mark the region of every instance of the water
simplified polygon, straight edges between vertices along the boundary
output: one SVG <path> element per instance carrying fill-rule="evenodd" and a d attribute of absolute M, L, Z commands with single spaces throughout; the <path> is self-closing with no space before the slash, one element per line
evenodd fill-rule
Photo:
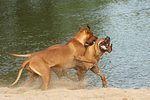
<path fill-rule="evenodd" d="M 70 2 L 64 0 L 60 1 L 55 0 L 47 1 L 30 0 L 22 1 L 12 0 L 14 1 L 6 0 L 1 0 L 0 3 L 0 86 L 7 86 L 11 83 L 16 79 L 19 68 L 22 63 L 26 58 L 21 58 L 10 56 L 9 53 L 14 53 L 23 54 L 36 52 L 40 50 L 43 50 L 52 45 L 57 44 L 65 44 L 79 31 L 78 26 L 81 25 L 85 28 L 88 22 L 94 35 L 100 38 L 108 36 L 111 37 L 111 43 L 113 43 L 113 50 L 110 54 L 106 53 L 102 56 L 99 62 L 99 66 L 100 70 L 105 76 L 109 87 L 117 87 L 122 89 L 127 88 L 150 88 L 150 23 L 150 9 L 149 0 L 111 0 L 92 0 L 94 1 L 87 0 L 83 1 L 79 0 L 75 1 L 68 1 Z M 86 75 L 85 79 L 91 79 L 91 82 L 88 83 L 88 88 L 101 87 L 101 79 L 89 70 Z M 26 69 L 25 69 L 20 80 L 19 80 L 18 84 L 22 83 L 27 77 L 27 73 Z M 73 76 L 76 77 L 76 71 L 72 70 L 67 71 Z M 56 78 L 53 72 L 52 78 Z"/>

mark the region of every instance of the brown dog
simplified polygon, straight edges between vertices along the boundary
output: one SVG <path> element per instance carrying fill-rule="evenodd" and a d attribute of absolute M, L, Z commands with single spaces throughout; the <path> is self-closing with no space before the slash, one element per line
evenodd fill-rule
<path fill-rule="evenodd" d="M 90 57 L 88 58 L 92 59 L 98 64 L 99 61 L 101 56 L 106 52 L 111 53 L 112 49 L 112 43 L 110 46 L 110 37 L 105 37 L 107 38 L 104 38 L 97 40 L 96 41 L 92 46 L 89 46 L 86 48 L 85 57 Z M 74 69 L 78 70 L 77 75 L 78 75 L 78 79 L 79 81 L 83 81 L 84 79 L 84 77 L 86 73 L 89 69 L 96 74 L 100 76 L 102 81 L 103 87 L 107 87 L 107 83 L 104 75 L 99 71 L 99 67 L 94 65 L 94 67 L 92 63 L 88 63 L 82 62 L 81 65 L 75 67 Z"/>
<path fill-rule="evenodd" d="M 97 37 L 93 36 L 93 34 L 90 30 L 90 28 L 88 24 L 87 23 L 87 28 L 85 29 L 84 30 L 82 26 L 79 26 L 80 31 L 67 43 L 59 48 L 52 49 L 48 49 L 41 51 L 37 52 L 32 55 L 26 60 L 23 62 L 21 66 L 19 71 L 18 76 L 14 83 L 7 87 L 10 87 L 17 83 L 21 75 L 23 69 L 28 63 L 27 69 L 30 77 L 31 76 L 41 76 L 42 78 L 43 83 L 42 86 L 42 90 L 46 90 L 48 88 L 49 80 L 50 82 L 51 73 L 49 69 L 52 67 L 56 66 L 61 68 L 68 69 L 72 68 L 76 66 L 76 63 L 74 62 L 75 58 L 78 59 L 80 59 L 82 61 L 95 63 L 95 61 L 89 59 L 84 56 L 85 52 L 85 46 L 84 48 L 85 43 L 90 44 L 95 40 L 97 40 Z"/>
<path fill-rule="evenodd" d="M 104 38 L 102 38 L 96 41 L 95 44 L 94 44 L 91 46 L 87 46 L 86 49 L 85 56 L 90 58 L 91 59 L 92 59 L 98 63 L 99 60 L 102 55 L 106 52 L 111 53 L 112 49 L 112 43 L 110 46 L 110 38 L 108 37 Z M 77 70 L 78 70 L 77 75 L 78 75 L 78 79 L 79 81 L 83 81 L 84 79 L 84 77 L 86 73 L 89 69 L 93 72 L 101 77 L 103 83 L 103 87 L 107 87 L 107 83 L 103 74 L 100 72 L 98 67 L 94 66 L 93 67 L 93 63 L 87 63 L 79 61 L 77 65 L 76 63 L 76 67 L 73 68 Z M 73 78 L 67 74 L 67 72 L 64 68 L 61 72 L 61 69 L 56 67 L 52 67 L 51 70 L 55 72 L 58 77 L 61 78 L 62 76 L 66 76 L 70 79 L 74 81 L 77 81 L 77 79 Z M 28 57 L 32 55 L 33 54 L 9 54 L 11 55 L 19 57 Z M 50 47 L 47 49 L 52 49 L 61 47 L 63 45 L 54 45 Z M 24 82 L 23 85 L 31 83 L 34 78 L 32 77 L 33 78 L 29 80 Z"/>

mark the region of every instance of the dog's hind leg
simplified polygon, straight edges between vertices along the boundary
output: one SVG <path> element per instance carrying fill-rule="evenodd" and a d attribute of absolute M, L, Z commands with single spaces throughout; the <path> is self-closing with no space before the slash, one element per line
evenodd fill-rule
<path fill-rule="evenodd" d="M 105 87 L 107 87 L 107 83 L 104 75 L 100 72 L 98 67 L 95 66 L 90 69 L 93 73 L 94 73 L 100 76 L 102 81 L 103 87 L 107 88 Z"/>
<path fill-rule="evenodd" d="M 33 72 L 32 73 L 32 69 L 30 69 L 29 65 L 27 65 L 28 77 L 25 81 L 26 82 L 24 82 L 19 86 L 26 86 L 31 83 L 35 81 L 39 76 L 39 75 Z"/>
<path fill-rule="evenodd" d="M 32 71 L 33 72 L 37 74 L 42 77 L 42 82 L 43 82 L 42 86 L 42 90 L 46 90 L 48 87 L 48 85 L 50 81 L 51 76 L 51 72 L 49 68 L 46 64 L 41 62 L 42 63 L 37 63 L 33 62 L 32 64 L 31 62 L 29 66 Z"/>
<path fill-rule="evenodd" d="M 35 80 L 40 76 L 34 73 L 28 72 L 28 78 L 24 81 L 26 82 L 24 82 L 19 86 L 26 86 L 31 83 L 35 81 Z"/>
<path fill-rule="evenodd" d="M 48 70 L 43 73 L 45 74 L 42 74 L 42 77 L 41 75 L 43 83 L 42 86 L 42 90 L 46 90 L 48 87 L 48 85 L 50 81 L 51 76 L 51 72 L 48 68 Z"/>

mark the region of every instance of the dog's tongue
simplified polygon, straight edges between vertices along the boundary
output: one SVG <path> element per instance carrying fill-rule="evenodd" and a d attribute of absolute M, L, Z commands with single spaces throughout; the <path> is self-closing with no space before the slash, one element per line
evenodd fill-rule
<path fill-rule="evenodd" d="M 106 46 L 102 45 L 101 48 L 103 48 L 105 51 L 107 49 Z"/>

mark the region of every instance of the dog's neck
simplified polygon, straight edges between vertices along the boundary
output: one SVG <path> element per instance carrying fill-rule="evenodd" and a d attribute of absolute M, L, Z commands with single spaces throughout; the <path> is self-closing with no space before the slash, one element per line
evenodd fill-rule
<path fill-rule="evenodd" d="M 78 32 L 73 38 L 80 42 L 82 45 L 85 45 L 86 41 L 86 35 L 84 35 L 80 32 Z M 83 32 L 84 32 L 84 31 L 83 30 Z"/>
<path fill-rule="evenodd" d="M 94 53 L 95 55 L 95 49 L 94 48 L 95 44 L 92 44 L 94 45 L 88 46 L 87 45 L 85 55 L 87 58 L 96 59 L 92 57 L 95 57 Z"/>

